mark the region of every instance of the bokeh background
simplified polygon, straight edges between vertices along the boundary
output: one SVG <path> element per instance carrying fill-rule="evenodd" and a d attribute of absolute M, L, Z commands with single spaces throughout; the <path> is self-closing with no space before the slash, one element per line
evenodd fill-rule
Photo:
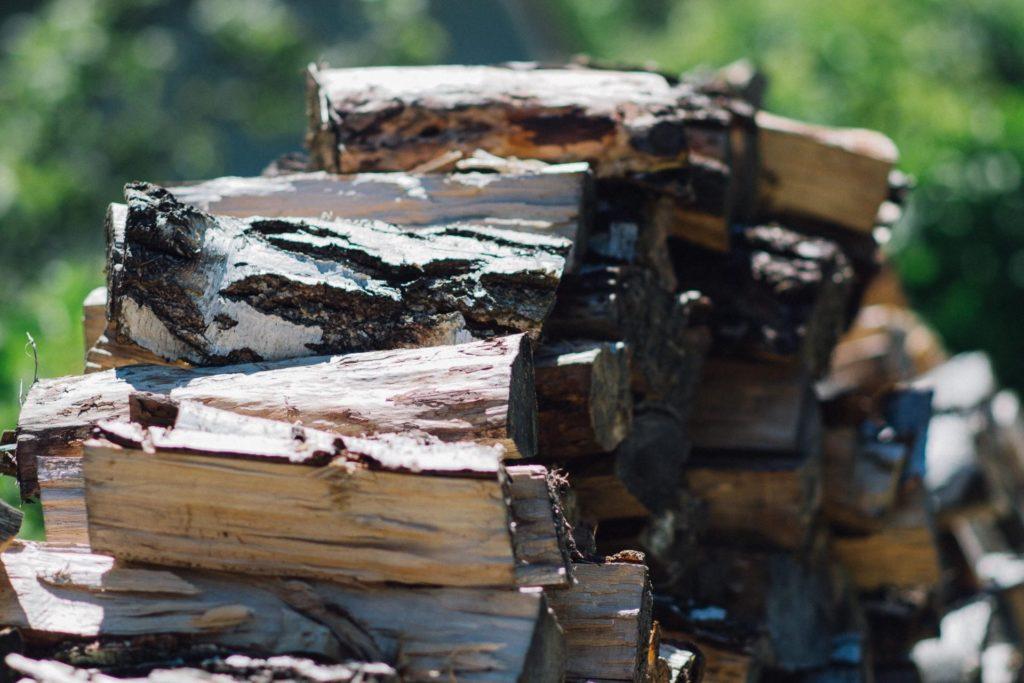
<path fill-rule="evenodd" d="M 951 350 L 982 348 L 990 353 L 1004 384 L 1024 389 L 1024 199 L 1024 1 L 1004 0 L 513 0 L 5 0 L 0 7 L 0 429 L 15 426 L 19 396 L 33 380 L 35 366 L 26 333 L 37 343 L 40 377 L 77 373 L 82 365 L 81 303 L 88 290 L 102 283 L 102 223 L 105 208 L 129 179 L 172 180 L 258 173 L 274 157 L 300 148 L 305 123 L 302 68 L 320 58 L 335 66 L 524 60 L 560 61 L 580 53 L 623 64 L 653 64 L 668 72 L 723 65 L 745 56 L 770 76 L 766 109 L 821 123 L 876 128 L 893 137 L 902 152 L 900 167 L 918 180 L 909 209 L 888 246 L 917 309 L 940 331 Z M 0 493 L 13 501 L 15 485 L 4 477 Z"/>

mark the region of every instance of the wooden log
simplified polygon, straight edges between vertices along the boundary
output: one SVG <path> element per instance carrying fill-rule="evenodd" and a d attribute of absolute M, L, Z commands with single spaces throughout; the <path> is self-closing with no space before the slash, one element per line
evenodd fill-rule
<path fill-rule="evenodd" d="M 755 360 L 713 357 L 706 360 L 687 429 L 697 451 L 708 453 L 764 454 L 766 458 L 775 457 L 787 458 L 801 454 L 812 448 L 815 435 L 820 432 L 820 418 L 811 380 L 804 368 L 797 362 L 759 362 Z"/>
<path fill-rule="evenodd" d="M 809 539 L 821 502 L 821 440 L 822 428 L 820 412 L 806 373 L 795 363 L 780 365 L 718 359 L 709 360 L 688 427 L 695 446 L 685 473 L 691 494 L 707 505 L 707 531 L 711 538 L 796 550 L 803 546 Z"/>
<path fill-rule="evenodd" d="M 544 334 L 549 339 L 585 339 L 625 341 L 631 353 L 632 388 L 637 399 L 668 404 L 684 416 L 688 413 L 690 403 L 710 341 L 708 330 L 704 323 L 708 304 L 695 293 L 671 294 L 661 289 L 652 271 L 630 266 L 589 266 L 564 279 L 554 310 L 545 325 Z"/>
<path fill-rule="evenodd" d="M 126 185 L 128 208 L 122 259 L 110 265 L 108 309 L 119 343 L 129 339 L 164 358 L 200 364 L 227 364 L 333 353 L 443 344 L 518 332 L 537 335 L 552 303 L 570 243 L 560 238 L 470 226 L 448 226 L 412 231 L 381 223 L 216 217 L 183 204 L 162 188 L 143 183 Z"/>
<path fill-rule="evenodd" d="M 754 683 L 761 678 L 762 667 L 757 646 L 742 642 L 734 642 L 727 636 L 722 636 L 706 629 L 698 629 L 694 632 L 672 628 L 662 630 L 662 640 L 682 647 L 695 649 L 700 657 L 698 676 L 693 680 L 719 683 Z"/>
<path fill-rule="evenodd" d="M 577 583 L 569 589 L 546 589 L 545 594 L 565 634 L 566 658 L 566 677 L 572 680 L 613 680 L 642 681 L 647 673 L 652 622 L 652 597 L 647 567 L 642 563 L 607 562 L 600 564 L 575 564 L 572 569 Z"/>
<path fill-rule="evenodd" d="M 468 153 L 480 148 L 498 156 L 537 159 L 550 162 L 589 161 L 599 176 L 682 166 L 701 141 L 701 128 L 728 126 L 729 114 L 688 87 L 673 86 L 660 74 L 575 68 L 548 68 L 519 64 L 500 67 L 474 66 L 390 67 L 351 69 L 322 69 L 311 65 L 308 74 L 308 110 L 310 123 L 307 141 L 315 167 L 342 173 L 376 170 L 410 170 L 454 151 Z"/>
<path fill-rule="evenodd" d="M 831 353 L 847 323 L 848 305 L 854 281 L 854 272 L 842 250 L 832 241 L 822 238 L 810 238 L 783 227 L 770 225 L 744 228 L 735 238 L 733 251 L 726 257 L 688 244 L 673 244 L 672 257 L 681 288 L 698 290 L 709 297 L 713 306 L 710 320 L 718 349 L 732 355 L 797 357 L 814 377 L 820 377 L 827 369 Z"/>
<path fill-rule="evenodd" d="M 896 502 L 902 476 L 909 453 L 906 445 L 892 440 L 873 423 L 868 422 L 859 429 L 850 427 L 830 428 L 825 431 L 823 443 L 823 514 L 832 525 L 862 531 L 876 529 L 882 524 L 884 516 Z"/>
<path fill-rule="evenodd" d="M 139 366 L 36 382 L 22 407 L 17 435 L 17 456 L 22 497 L 38 497 L 40 480 L 44 485 L 43 503 L 49 532 L 67 527 L 67 539 L 84 542 L 84 518 L 79 461 L 83 442 L 96 422 L 128 417 L 128 396 L 135 391 L 150 391 L 255 416 L 300 422 L 306 426 L 349 434 L 421 430 L 447 441 L 473 441 L 504 445 L 508 457 L 531 457 L 536 454 L 536 413 L 532 364 L 527 338 L 518 335 L 454 346 L 376 352 L 223 367 L 187 369 L 156 366 Z"/>
<path fill-rule="evenodd" d="M 760 161 L 760 178 L 757 205 L 761 217 L 832 224 L 851 231 L 869 233 L 875 226 L 875 218 L 880 205 L 889 196 L 889 175 L 899 155 L 892 141 L 881 133 L 860 129 L 829 128 L 788 119 L 762 111 L 756 114 L 758 154 Z"/>
<path fill-rule="evenodd" d="M 867 534 L 834 536 L 831 542 L 831 555 L 848 573 L 854 585 L 861 591 L 873 591 L 887 587 L 906 589 L 927 589 L 937 586 L 941 578 L 941 562 L 935 535 L 925 508 L 924 493 L 919 490 L 906 497 L 890 515 L 886 523 L 880 530 Z"/>
<path fill-rule="evenodd" d="M 659 658 L 664 661 L 668 671 L 667 680 L 671 683 L 698 683 L 700 667 L 698 654 L 693 646 L 687 645 L 683 647 L 662 641 L 659 647 Z"/>
<path fill-rule="evenodd" d="M 372 587 L 358 588 L 331 583 L 290 579 L 248 579 L 239 575 L 128 567 L 80 546 L 26 543 L 15 546 L 0 555 L 5 571 L 4 590 L 0 591 L 0 622 L 19 628 L 29 643 L 50 642 L 58 638 L 127 638 L 143 635 L 174 634 L 201 642 L 240 648 L 257 655 L 303 653 L 335 661 L 354 657 L 387 663 L 400 669 L 404 680 L 427 681 L 441 675 L 470 680 L 559 680 L 545 676 L 558 671 L 564 652 L 560 632 L 541 592 L 482 589 Z"/>
<path fill-rule="evenodd" d="M 101 422 L 97 440 L 87 441 L 83 466 L 91 548 L 124 559 L 167 565 L 273 575 L 281 574 L 338 580 L 460 586 L 560 585 L 568 582 L 568 555 L 547 470 L 539 465 L 503 467 L 500 448 L 396 435 L 363 438 L 343 437 L 185 402 L 179 405 L 174 428 L 146 427 L 124 422 Z M 296 539 L 293 530 L 301 527 L 310 530 Z M 267 500 L 283 501 L 268 508 Z"/>
<path fill-rule="evenodd" d="M 627 436 L 632 422 L 632 395 L 630 391 L 630 367 L 628 351 L 622 342 L 559 342 L 540 347 L 534 355 L 538 413 L 538 452 L 545 458 L 561 459 L 612 451 Z"/>

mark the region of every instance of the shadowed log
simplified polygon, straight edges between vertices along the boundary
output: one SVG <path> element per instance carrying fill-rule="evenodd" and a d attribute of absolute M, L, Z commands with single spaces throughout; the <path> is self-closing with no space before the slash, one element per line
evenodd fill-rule
<path fill-rule="evenodd" d="M 732 354 L 798 357 L 816 378 L 827 370 L 831 353 L 847 323 L 847 307 L 855 276 L 847 259 L 835 243 L 821 238 L 809 238 L 779 226 L 758 226 L 745 229 L 737 235 L 735 248 L 725 257 L 681 242 L 673 245 L 673 258 L 681 287 L 697 289 L 709 297 L 713 306 L 711 320 L 718 350 Z"/>
<path fill-rule="evenodd" d="M 0 622 L 19 628 L 29 643 L 49 643 L 56 639 L 124 637 L 167 634 L 267 655 L 300 652 L 335 660 L 354 657 L 400 666 L 404 680 L 435 680 L 438 671 L 460 679 L 483 681 L 542 680 L 536 672 L 559 672 L 564 653 L 560 631 L 541 593 L 486 589 L 373 587 L 348 587 L 326 582 L 285 579 L 256 579 L 218 573 L 140 568 L 115 564 L 113 559 L 78 546 L 27 543 L 15 545 L 0 556 L 5 571 L 4 590 L 0 591 Z"/>
<path fill-rule="evenodd" d="M 269 360 L 308 355 L 442 344 L 523 331 L 536 337 L 552 303 L 570 243 L 562 239 L 474 226 L 443 226 L 411 232 L 382 223 L 215 217 L 180 202 L 163 188 L 139 183 L 126 186 L 128 206 L 122 256 L 110 263 L 108 312 L 119 342 L 130 340 L 164 358 L 206 364 Z"/>
<path fill-rule="evenodd" d="M 532 362 L 527 338 L 517 335 L 461 345 L 377 352 L 224 367 L 187 369 L 159 366 L 138 366 L 37 382 L 31 389 L 22 408 L 17 435 L 19 476 L 23 497 L 39 496 L 39 481 L 44 483 L 43 503 L 50 533 L 63 526 L 69 530 L 66 539 L 84 540 L 84 516 L 79 465 L 82 443 L 92 426 L 101 420 L 125 419 L 129 413 L 129 396 L 134 390 L 160 393 L 254 416 L 300 422 L 306 426 L 353 435 L 377 432 L 424 431 L 447 441 L 473 441 L 504 445 L 508 457 L 531 457 L 536 454 L 536 410 Z"/>
<path fill-rule="evenodd" d="M 561 459 L 611 451 L 627 436 L 632 420 L 632 395 L 630 391 L 629 356 L 624 344 L 613 342 L 559 342 L 542 346 L 535 354 L 535 370 L 537 390 L 539 437 L 537 450 L 544 458 Z"/>

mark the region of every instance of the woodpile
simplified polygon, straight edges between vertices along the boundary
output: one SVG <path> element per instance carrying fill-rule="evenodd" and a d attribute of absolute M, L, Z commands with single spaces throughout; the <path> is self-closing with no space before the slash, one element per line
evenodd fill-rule
<path fill-rule="evenodd" d="M 42 499 L 47 541 L 15 541 L 20 512 L 0 506 L 0 626 L 7 676 L 47 682 L 90 680 L 529 681 L 600 680 L 676 682 L 1016 680 L 1024 656 L 1024 422 L 1016 395 L 1000 390 L 984 355 L 947 356 L 933 333 L 910 311 L 877 240 L 899 215 L 905 191 L 892 142 L 878 132 L 812 126 L 759 110 L 761 82 L 734 69 L 700 81 L 648 72 L 515 64 L 490 67 L 308 69 L 308 162 L 272 165 L 263 176 L 175 184 L 129 183 L 106 217 L 107 284 L 84 301 L 85 373 L 33 384 L 15 430 L 4 435 L 25 500 Z"/>

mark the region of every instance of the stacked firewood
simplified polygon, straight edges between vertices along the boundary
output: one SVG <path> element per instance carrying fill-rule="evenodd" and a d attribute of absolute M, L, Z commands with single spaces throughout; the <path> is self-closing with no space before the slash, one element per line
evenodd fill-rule
<path fill-rule="evenodd" d="M 711 78 L 675 80 L 653 72 L 515 64 L 497 67 L 309 68 L 307 155 L 275 161 L 264 175 L 162 186 L 134 181 L 106 214 L 107 284 L 85 300 L 86 373 L 36 382 L 27 395 L 16 430 L 3 437 L 24 498 L 42 500 L 48 541 L 14 542 L 19 513 L 6 507 L 1 642 L 9 669 L 39 681 L 108 680 L 108 676 L 184 680 L 622 680 L 639 681 L 868 680 L 917 675 L 935 681 L 1016 675 L 1023 561 L 1024 435 L 1014 395 L 999 390 L 982 355 L 947 358 L 935 336 L 910 312 L 878 250 L 907 193 L 892 142 L 877 132 L 811 126 L 760 111 L 761 78 L 735 67 Z"/>

